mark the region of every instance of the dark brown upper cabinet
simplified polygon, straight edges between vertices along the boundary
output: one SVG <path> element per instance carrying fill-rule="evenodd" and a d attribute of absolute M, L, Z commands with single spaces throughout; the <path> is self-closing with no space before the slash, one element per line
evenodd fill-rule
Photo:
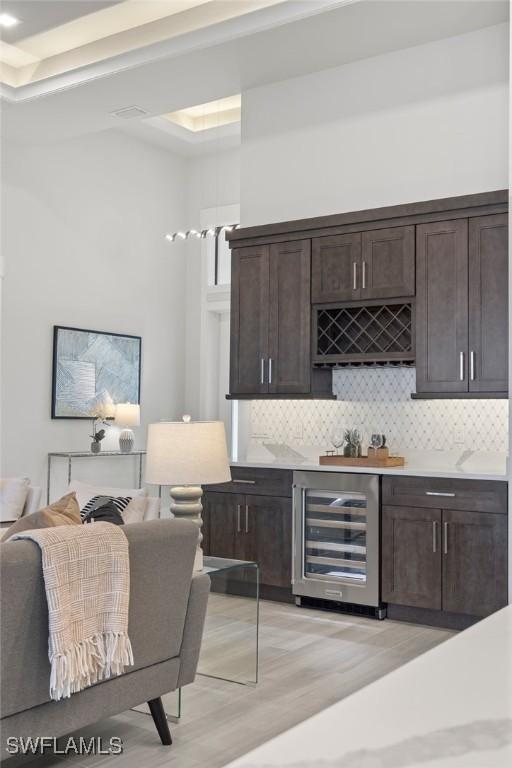
<path fill-rule="evenodd" d="M 417 226 L 417 246 L 416 353 L 417 391 L 428 393 L 434 392 L 455 393 L 468 391 L 467 361 L 468 339 L 468 263 L 467 248 L 468 226 L 467 219 L 452 220 Z"/>
<path fill-rule="evenodd" d="M 267 367 L 268 392 L 278 394 L 298 394 L 310 392 L 311 366 L 311 245 L 309 240 L 270 245 L 269 353 Z"/>
<path fill-rule="evenodd" d="M 394 298 L 399 297 L 413 297 L 415 293 L 415 235 L 414 226 L 407 226 L 364 232 L 362 236 L 361 291 L 361 298 L 366 299 Z"/>
<path fill-rule="evenodd" d="M 469 220 L 469 392 L 506 392 L 508 387 L 508 218 L 506 214 L 477 217 Z"/>
<path fill-rule="evenodd" d="M 332 397 L 332 366 L 350 364 L 416 362 L 417 390 L 412 397 L 507 397 L 508 296 L 507 218 L 508 190 L 488 192 L 236 229 L 226 234 L 232 249 L 231 364 L 229 398 Z"/>
<path fill-rule="evenodd" d="M 507 215 L 501 214 L 418 225 L 416 233 L 417 239 L 416 368 L 418 393 L 455 394 L 468 395 L 472 393 L 502 394 L 507 392 L 508 313 L 508 278 Z"/>
<path fill-rule="evenodd" d="M 311 315 L 311 240 L 298 240 L 293 242 L 234 249 L 232 256 L 230 395 L 308 394 L 311 388 L 310 321 Z"/>
<path fill-rule="evenodd" d="M 360 299 L 360 292 L 359 273 L 361 265 L 361 234 L 357 233 L 315 238 L 312 242 L 312 303 L 324 303 Z"/>
<path fill-rule="evenodd" d="M 232 253 L 231 323 L 230 392 L 242 394 L 253 394 L 269 392 L 264 369 L 265 363 L 268 357 L 269 291 L 269 273 L 270 255 L 268 246 L 237 249 Z"/>
<path fill-rule="evenodd" d="M 313 238 L 312 295 L 313 303 L 328 303 L 364 299 L 372 299 L 406 297 L 415 296 L 415 242 L 413 226 L 408 226 L 366 231 L 359 233 Z"/>

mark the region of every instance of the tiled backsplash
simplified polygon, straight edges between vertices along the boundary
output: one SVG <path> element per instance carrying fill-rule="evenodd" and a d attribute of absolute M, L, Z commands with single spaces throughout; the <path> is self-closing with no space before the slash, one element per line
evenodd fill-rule
<path fill-rule="evenodd" d="M 508 400 L 411 400 L 410 393 L 415 390 L 415 370 L 411 368 L 374 368 L 369 369 L 344 369 L 333 372 L 333 389 L 338 399 L 334 401 L 321 400 L 307 401 L 268 401 L 256 400 L 252 402 L 250 433 L 253 439 L 291 445 L 319 445 L 329 449 L 332 433 L 349 428 L 359 428 L 367 438 L 373 431 L 386 433 L 388 445 L 394 451 L 466 448 L 478 451 L 508 451 Z"/>

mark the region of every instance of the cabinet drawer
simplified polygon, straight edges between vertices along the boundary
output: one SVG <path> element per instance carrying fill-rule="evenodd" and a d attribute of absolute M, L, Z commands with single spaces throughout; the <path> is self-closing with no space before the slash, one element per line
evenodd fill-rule
<path fill-rule="evenodd" d="M 506 482 L 457 479 L 405 477 L 384 476 L 382 480 L 382 503 L 397 506 L 404 506 L 430 508 L 436 508 L 507 514 L 507 486 Z"/>
<path fill-rule="evenodd" d="M 292 497 L 293 474 L 291 470 L 285 470 L 231 466 L 232 481 L 215 485 L 206 486 L 205 490 L 239 494 L 266 495 L 281 497 Z"/>

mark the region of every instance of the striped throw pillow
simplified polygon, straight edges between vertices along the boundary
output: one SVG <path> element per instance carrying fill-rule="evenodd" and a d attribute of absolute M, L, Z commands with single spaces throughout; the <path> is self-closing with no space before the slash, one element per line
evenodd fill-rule
<path fill-rule="evenodd" d="M 91 498 L 86 504 L 80 512 L 82 521 L 86 515 L 95 510 L 105 505 L 106 503 L 111 502 L 121 515 L 131 501 L 131 497 L 117 497 L 97 495 Z"/>

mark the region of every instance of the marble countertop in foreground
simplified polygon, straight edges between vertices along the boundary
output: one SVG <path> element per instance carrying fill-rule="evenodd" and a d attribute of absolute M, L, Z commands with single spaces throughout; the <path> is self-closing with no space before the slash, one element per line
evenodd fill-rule
<path fill-rule="evenodd" d="M 504 481 L 508 479 L 506 455 L 497 452 L 489 453 L 466 450 L 458 451 L 409 451 L 405 457 L 407 463 L 402 467 L 386 468 L 364 467 L 320 466 L 318 459 L 320 453 L 325 452 L 314 446 L 295 447 L 279 445 L 266 444 L 254 446 L 246 460 L 232 461 L 232 466 L 257 468 L 261 467 L 281 469 L 390 475 L 399 475 L 427 477 L 462 478 L 478 480 L 491 480 Z"/>
<path fill-rule="evenodd" d="M 230 764 L 229 768 L 508 768 L 512 765 L 512 606 L 508 606 L 463 632 Z"/>

